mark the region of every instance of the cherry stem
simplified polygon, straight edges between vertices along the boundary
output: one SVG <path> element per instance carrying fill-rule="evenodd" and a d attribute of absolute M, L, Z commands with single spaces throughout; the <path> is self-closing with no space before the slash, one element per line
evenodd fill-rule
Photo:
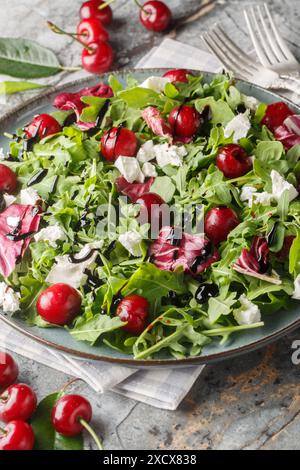
<path fill-rule="evenodd" d="M 59 393 L 62 395 L 64 394 L 68 387 L 69 387 L 74 383 L 78 381 L 82 381 L 82 379 L 78 378 L 73 378 L 64 385 L 63 386 L 60 391 Z"/>
<path fill-rule="evenodd" d="M 109 6 L 111 4 L 115 2 L 115 0 L 107 0 L 106 2 L 98 7 L 99 10 L 102 10 Z"/>
<path fill-rule="evenodd" d="M 95 442 L 99 450 L 104 450 L 103 446 L 101 441 L 95 432 L 91 427 L 83 418 L 79 418 L 79 421 L 80 423 L 91 436 Z"/>
<path fill-rule="evenodd" d="M 145 9 L 143 5 L 137 0 L 134 0 L 135 4 L 145 13 L 148 15 L 152 14 L 151 13 Z"/>
<path fill-rule="evenodd" d="M 78 35 L 74 33 L 70 33 L 65 31 L 50 21 L 47 21 L 47 24 L 50 29 L 56 34 L 65 35 L 70 37 L 77 42 L 91 53 L 95 52 L 94 51 L 92 48 L 82 43 L 78 37 L 80 35 Z"/>
<path fill-rule="evenodd" d="M 0 427 L 0 432 L 1 434 L 6 435 L 7 433 L 8 432 L 4 429 Z"/>
<path fill-rule="evenodd" d="M 62 66 L 58 67 L 63 71 L 74 72 L 82 70 L 82 67 L 78 66 L 79 67 L 71 67 Z"/>

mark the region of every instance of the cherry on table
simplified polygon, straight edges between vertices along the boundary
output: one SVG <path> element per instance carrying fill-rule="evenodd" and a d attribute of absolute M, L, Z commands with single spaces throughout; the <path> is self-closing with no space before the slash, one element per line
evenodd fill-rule
<path fill-rule="evenodd" d="M 32 388 L 25 384 L 20 383 L 9 386 L 0 396 L 0 418 L 3 422 L 7 423 L 13 420 L 21 420 L 25 421 L 29 419 L 35 411 L 37 404 L 37 398 L 35 393 Z"/>
<path fill-rule="evenodd" d="M 160 228 L 162 216 L 162 210 L 161 206 L 166 203 L 158 194 L 154 193 L 145 193 L 136 200 L 135 203 L 141 205 L 141 208 L 139 213 L 138 220 L 141 225 L 147 223 L 151 224 L 156 223 L 158 231 Z"/>
<path fill-rule="evenodd" d="M 210 240 L 216 245 L 223 241 L 227 239 L 229 233 L 238 225 L 239 225 L 240 221 L 236 213 L 232 209 L 225 207 L 215 207 L 208 212 L 205 218 L 204 225 L 204 229 L 205 233 Z"/>
<path fill-rule="evenodd" d="M 124 322 L 127 322 L 127 324 L 123 326 L 123 330 L 136 336 L 142 333 L 145 328 L 146 321 L 149 315 L 149 309 L 150 307 L 147 299 L 141 296 L 135 294 L 124 297 L 119 303 L 116 311 L 116 315 Z"/>
<path fill-rule="evenodd" d="M 84 48 L 82 52 L 82 65 L 84 69 L 90 73 L 95 74 L 99 74 L 109 71 L 113 63 L 114 55 L 113 50 L 109 43 L 105 41 L 98 41 L 100 42 L 89 43 L 88 48 Z"/>
<path fill-rule="evenodd" d="M 178 137 L 185 138 L 190 138 L 194 136 L 198 131 L 202 122 L 200 114 L 196 110 L 193 106 L 183 105 L 174 108 L 170 113 L 169 117 L 169 121 L 173 135 Z"/>
<path fill-rule="evenodd" d="M 109 5 L 104 8 L 100 9 L 101 5 L 105 4 L 105 1 L 99 0 L 91 0 L 83 3 L 80 9 L 80 15 L 81 19 L 94 18 L 98 20 L 102 22 L 101 23 L 105 25 L 109 25 L 112 21 L 113 17 L 113 13 L 111 8 Z"/>
<path fill-rule="evenodd" d="M 61 130 L 61 126 L 55 118 L 48 114 L 40 114 L 33 119 L 30 124 L 27 125 L 24 129 L 25 134 L 27 139 L 33 138 L 37 135 L 41 139 L 60 132 Z"/>
<path fill-rule="evenodd" d="M 251 157 L 249 157 L 246 151 L 240 146 L 236 144 L 228 144 L 220 149 L 217 156 L 216 160 L 217 166 L 223 173 L 226 178 L 237 178 L 242 176 L 249 172 L 252 168 L 253 164 L 252 163 Z"/>
<path fill-rule="evenodd" d="M 172 83 L 180 82 L 185 83 L 189 82 L 188 81 L 187 75 L 191 74 L 190 73 L 187 69 L 173 69 L 171 70 L 170 70 L 163 75 L 163 77 L 168 78 L 169 78 Z"/>
<path fill-rule="evenodd" d="M 36 307 L 39 314 L 44 320 L 50 323 L 60 325 L 67 325 L 79 314 L 81 306 L 81 297 L 78 291 L 74 288 L 67 284 L 62 283 L 58 283 L 49 287 L 42 292 L 38 299 Z"/>
<path fill-rule="evenodd" d="M 17 177 L 15 173 L 7 166 L 4 164 L 0 164 L 0 192 L 12 194 L 16 189 L 17 187 Z"/>
<path fill-rule="evenodd" d="M 18 366 L 13 357 L 9 354 L 5 352 L 0 352 L 0 389 L 6 388 L 11 385 L 15 382 L 18 376 L 19 370 Z"/>
<path fill-rule="evenodd" d="M 140 8 L 140 20 L 146 29 L 157 32 L 165 31 L 169 27 L 172 20 L 172 14 L 170 10 L 166 4 L 161 1 L 155 0 L 151 0 L 142 5 L 136 1 L 136 2 Z"/>
<path fill-rule="evenodd" d="M 83 420 L 89 423 L 92 417 L 92 408 L 88 400 L 80 395 L 71 394 L 69 395 L 65 395 L 58 400 L 52 409 L 51 418 L 54 427 L 57 432 L 66 436 L 74 436 L 79 434 L 83 431 L 84 427 L 80 421 Z"/>
<path fill-rule="evenodd" d="M 83 19 L 78 25 L 77 28 L 77 35 L 79 40 L 84 44 L 88 45 L 91 43 L 96 43 L 100 41 L 107 41 L 109 38 L 109 34 L 104 28 L 102 24 L 99 19 L 93 18 Z"/>
<path fill-rule="evenodd" d="M 32 450 L 34 446 L 35 437 L 31 426 L 27 423 L 21 420 L 13 420 L 6 425 L 4 429 L 0 428 L 0 450 L 5 451 L 23 451 Z"/>
<path fill-rule="evenodd" d="M 120 156 L 125 156 L 132 157 L 136 156 L 138 146 L 138 142 L 136 136 L 134 132 L 128 129 L 121 127 L 113 127 L 108 131 L 104 133 L 101 139 L 101 152 L 104 158 L 108 161 L 112 161 L 116 160 Z"/>

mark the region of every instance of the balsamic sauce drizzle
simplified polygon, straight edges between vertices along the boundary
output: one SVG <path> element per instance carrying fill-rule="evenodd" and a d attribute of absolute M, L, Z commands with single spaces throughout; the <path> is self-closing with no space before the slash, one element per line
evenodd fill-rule
<path fill-rule="evenodd" d="M 215 297 L 219 295 L 219 289 L 217 285 L 213 283 L 212 284 L 206 283 L 202 283 L 198 288 L 195 294 L 195 298 L 197 302 L 197 303 L 202 304 L 206 303 L 211 297 Z"/>
<path fill-rule="evenodd" d="M 210 242 L 202 249 L 201 254 L 196 257 L 190 268 L 193 273 L 196 273 L 197 271 L 198 266 L 203 262 L 207 260 L 207 258 L 208 258 L 213 255 L 213 252 L 214 248 L 212 242 L 208 241 Z"/>
<path fill-rule="evenodd" d="M 48 169 L 41 169 L 35 174 L 31 177 L 27 183 L 27 187 L 29 187 L 35 184 L 37 184 L 41 182 L 46 176 L 48 173 Z"/>

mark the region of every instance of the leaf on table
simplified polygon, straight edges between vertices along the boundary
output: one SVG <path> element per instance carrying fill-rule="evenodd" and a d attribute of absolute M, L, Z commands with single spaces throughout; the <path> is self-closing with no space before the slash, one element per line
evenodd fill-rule
<path fill-rule="evenodd" d="M 48 86 L 46 85 L 45 85 L 29 82 L 6 81 L 5 81 L 1 82 L 0 83 L 0 95 L 10 95 L 15 94 L 21 92 L 28 91 L 33 89 L 44 88 Z"/>
<path fill-rule="evenodd" d="M 0 38 L 0 73 L 15 77 L 28 79 L 46 77 L 56 74 L 62 69 L 55 53 L 33 41 L 20 38 Z"/>

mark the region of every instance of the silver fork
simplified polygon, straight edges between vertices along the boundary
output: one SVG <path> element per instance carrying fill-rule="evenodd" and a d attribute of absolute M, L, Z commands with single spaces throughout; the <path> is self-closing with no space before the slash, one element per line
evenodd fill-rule
<path fill-rule="evenodd" d="M 278 72 L 264 67 L 253 60 L 234 43 L 217 24 L 214 28 L 202 35 L 202 39 L 209 49 L 220 61 L 227 70 L 234 72 L 236 76 L 247 81 L 251 82 L 268 89 L 279 90 L 277 89 L 288 90 L 300 95 L 300 83 L 295 81 L 290 81 L 279 76 Z"/>
<path fill-rule="evenodd" d="M 291 52 L 286 44 L 274 22 L 268 7 L 266 3 L 261 6 L 257 5 L 244 10 L 245 17 L 248 28 L 255 50 L 262 65 L 265 67 L 275 71 L 283 78 L 296 79 L 300 79 L 300 65 L 296 58 Z"/>

